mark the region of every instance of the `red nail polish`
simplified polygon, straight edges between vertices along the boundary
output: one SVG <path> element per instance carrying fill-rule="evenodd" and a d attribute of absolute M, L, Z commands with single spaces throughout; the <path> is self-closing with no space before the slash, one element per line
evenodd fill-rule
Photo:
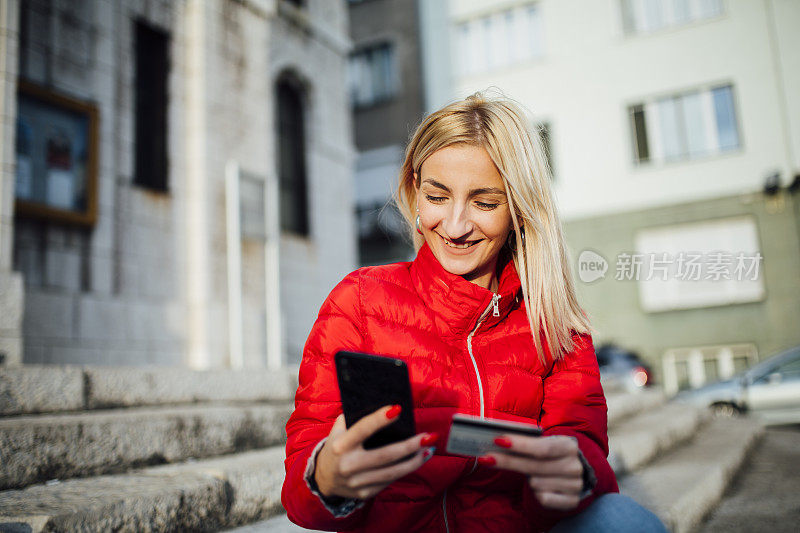
<path fill-rule="evenodd" d="M 439 436 L 437 432 L 433 432 L 428 434 L 421 439 L 421 445 L 424 446 L 429 446 L 433 444 L 437 441 Z"/>
<path fill-rule="evenodd" d="M 512 445 L 511 440 L 505 437 L 497 437 L 494 441 L 495 444 L 503 448 L 511 448 Z"/>
<path fill-rule="evenodd" d="M 400 413 L 402 409 L 400 405 L 393 405 L 388 409 L 386 413 L 386 417 L 389 419 L 393 419 L 397 417 Z"/>
<path fill-rule="evenodd" d="M 496 464 L 496 460 L 494 457 L 490 456 L 482 456 L 478 458 L 478 463 L 484 466 L 493 466 Z"/>

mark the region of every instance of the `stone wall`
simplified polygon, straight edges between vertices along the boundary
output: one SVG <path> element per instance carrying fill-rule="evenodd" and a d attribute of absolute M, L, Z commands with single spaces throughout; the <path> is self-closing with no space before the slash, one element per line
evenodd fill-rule
<path fill-rule="evenodd" d="M 281 296 L 287 358 L 296 362 L 322 299 L 337 281 L 356 266 L 351 200 L 352 147 L 345 88 L 345 59 L 349 46 L 345 2 L 310 0 L 300 10 L 285 1 L 188 0 L 180 2 L 152 2 L 96 0 L 77 2 L 30 0 L 21 19 L 27 32 L 20 74 L 38 84 L 96 104 L 100 111 L 100 130 L 97 225 L 89 231 L 46 222 L 18 219 L 14 229 L 14 265 L 25 277 L 24 362 L 129 365 L 153 364 L 216 368 L 228 365 L 225 164 L 235 158 L 245 170 L 263 176 L 276 172 L 273 93 L 276 77 L 287 68 L 299 72 L 309 92 L 307 159 L 312 233 L 306 238 L 284 235 L 281 244 Z M 169 176 L 167 193 L 153 192 L 134 185 L 135 55 L 133 32 L 137 18 L 169 33 L 171 41 L 168 125 Z M 265 362 L 263 243 L 242 241 L 244 359 L 247 366 L 262 366 Z"/>

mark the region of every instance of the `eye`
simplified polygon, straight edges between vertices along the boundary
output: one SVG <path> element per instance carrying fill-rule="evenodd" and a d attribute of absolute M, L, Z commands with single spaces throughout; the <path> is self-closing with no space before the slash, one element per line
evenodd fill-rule
<path fill-rule="evenodd" d="M 434 203 L 441 203 L 445 201 L 446 197 L 437 196 L 433 196 L 428 194 L 426 194 L 426 199 L 431 202 Z"/>
<path fill-rule="evenodd" d="M 499 203 L 493 203 L 481 202 L 477 201 L 476 204 L 479 208 L 486 210 L 492 210 L 498 207 Z"/>

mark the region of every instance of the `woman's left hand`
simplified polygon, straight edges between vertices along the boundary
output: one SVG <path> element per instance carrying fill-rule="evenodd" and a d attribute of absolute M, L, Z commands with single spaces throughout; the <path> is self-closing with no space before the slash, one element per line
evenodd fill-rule
<path fill-rule="evenodd" d="M 580 460 L 577 439 L 565 436 L 532 437 L 513 435 L 506 435 L 495 440 L 497 445 L 508 449 L 508 453 L 493 452 L 478 459 L 480 463 L 489 466 L 520 472 L 528 477 L 528 482 L 539 502 L 546 507 L 559 510 L 571 510 L 578 506 L 583 488 L 583 465 Z"/>

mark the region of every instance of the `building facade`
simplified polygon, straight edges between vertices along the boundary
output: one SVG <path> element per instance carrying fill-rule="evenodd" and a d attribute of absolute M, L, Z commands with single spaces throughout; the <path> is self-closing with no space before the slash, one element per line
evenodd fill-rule
<path fill-rule="evenodd" d="M 0 272 L 2 311 L 18 309 L 17 330 L 4 317 L 3 346 L 19 341 L 17 350 L 6 348 L 8 362 L 131 365 L 155 364 L 208 368 L 265 366 L 267 294 L 265 236 L 243 230 L 272 216 L 266 185 L 272 176 L 279 200 L 280 304 L 281 364 L 299 363 L 304 340 L 328 291 L 357 264 L 352 192 L 353 153 L 345 70 L 350 45 L 345 1 L 311 0 L 183 0 L 178 2 L 3 0 L 3 145 Z M 231 322 L 231 273 L 229 229 L 232 209 L 239 211 L 242 226 L 237 267 L 240 321 Z M 231 167 L 240 168 L 239 196 L 233 200 L 225 178 Z M 238 361 L 232 362 L 230 326 L 241 329 Z"/>
<path fill-rule="evenodd" d="M 503 0 L 489 1 L 451 0 L 446 9 L 447 31 L 431 32 L 423 56 L 436 73 L 452 64 L 449 77 L 441 76 L 432 92 L 459 97 L 493 86 L 527 106 L 535 123 L 546 126 L 554 175 L 554 189 L 565 226 L 581 299 L 598 332 L 596 343 L 612 341 L 639 352 L 657 364 L 668 391 L 728 375 L 759 358 L 800 343 L 796 319 L 800 310 L 800 241 L 797 181 L 800 168 L 800 42 L 793 29 L 800 23 L 800 5 L 790 0 L 745 1 L 741 0 Z M 699 255 L 700 270 L 687 270 L 689 254 Z M 449 61 L 437 56 L 444 47 L 450 47 Z"/>
<path fill-rule="evenodd" d="M 405 226 L 392 200 L 407 141 L 423 114 L 424 98 L 420 51 L 420 10 L 425 3 L 417 0 L 350 0 L 349 5 L 353 49 L 350 59 L 350 89 L 355 143 L 358 151 L 355 181 L 355 193 L 359 232 L 360 260 L 362 264 L 379 264 L 409 259 L 414 253 Z"/>

